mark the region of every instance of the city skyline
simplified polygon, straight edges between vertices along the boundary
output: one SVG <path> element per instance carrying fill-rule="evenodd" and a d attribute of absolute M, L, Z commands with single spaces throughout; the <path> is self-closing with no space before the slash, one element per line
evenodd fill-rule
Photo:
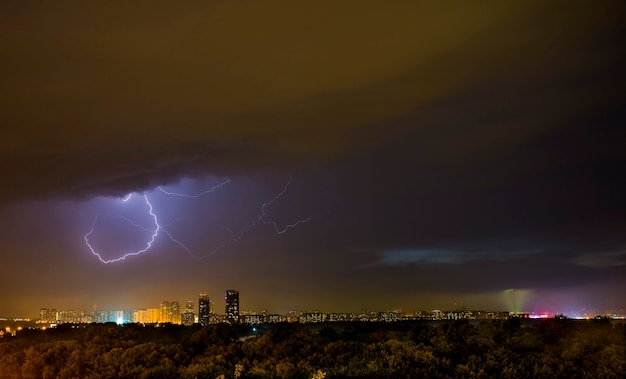
<path fill-rule="evenodd" d="M 330 312 L 401 308 L 406 309 L 523 309 L 560 313 L 581 309 L 626 310 L 626 148 L 625 57 L 623 45 L 625 2 L 607 0 L 588 5 L 534 0 L 479 7 L 468 2 L 426 4 L 410 1 L 381 5 L 375 1 L 339 2 L 269 3 L 215 1 L 178 6 L 165 2 L 69 5 L 10 2 L 0 3 L 0 80 L 3 84 L 0 105 L 0 278 L 0 316 L 35 315 L 42 305 L 86 309 L 152 308 L 166 299 L 180 299 L 180 311 L 203 290 L 222 307 L 223 289 L 237 288 L 241 307 L 284 313 L 292 309 L 323 309 Z"/>
<path fill-rule="evenodd" d="M 206 291 L 199 292 L 196 306 L 193 300 L 184 301 L 185 309 L 181 309 L 181 302 L 177 300 L 162 300 L 158 308 L 144 308 L 138 307 L 94 310 L 90 312 L 80 308 L 62 309 L 54 307 L 39 309 L 38 317 L 28 317 L 28 319 L 36 319 L 44 323 L 54 323 L 59 321 L 63 323 L 117 322 L 118 324 L 131 322 L 140 323 L 167 323 L 180 324 L 189 326 L 195 323 L 204 326 L 221 322 L 238 323 L 248 316 L 265 315 L 330 314 L 315 307 L 308 309 L 291 309 L 287 312 L 273 312 L 267 309 L 242 309 L 239 304 L 239 291 L 230 289 L 225 291 L 224 304 L 224 312 L 219 312 L 220 306 L 216 306 Z M 358 311 L 354 310 L 345 310 L 329 312 L 333 314 L 386 313 L 393 313 L 410 315 L 425 312 L 474 312 L 478 311 L 517 314 L 533 315 L 537 318 L 542 318 L 563 315 L 574 318 L 586 318 L 598 316 L 610 316 L 623 319 L 626 313 L 624 309 L 598 310 L 584 308 L 558 312 L 525 308 L 519 297 L 524 295 L 509 289 L 509 301 L 507 309 L 482 309 L 462 304 L 454 304 L 453 308 L 433 309 L 428 309 L 418 306 L 408 309 L 393 307 L 375 310 L 362 308 Z"/>
<path fill-rule="evenodd" d="M 131 323 L 142 324 L 170 324 L 188 326 L 198 325 L 206 326 L 224 323 L 233 324 L 257 324 L 287 322 L 312 323 L 327 322 L 375 321 L 389 322 L 414 320 L 503 319 L 513 317 L 535 319 L 562 318 L 581 319 L 605 319 L 624 320 L 626 316 L 622 311 L 598 312 L 591 309 L 585 309 L 563 313 L 494 310 L 467 308 L 463 307 L 459 309 L 434 309 L 430 310 L 420 309 L 409 311 L 397 308 L 384 310 L 371 310 L 363 309 L 358 312 L 326 312 L 319 310 L 292 310 L 286 313 L 273 313 L 266 310 L 258 311 L 243 310 L 235 319 L 227 313 L 211 313 L 210 320 L 203 324 L 200 311 L 196 315 L 189 307 L 176 318 L 164 318 L 162 314 L 163 308 L 163 303 L 160 308 L 113 310 L 91 311 L 58 310 L 54 308 L 40 308 L 39 318 L 12 318 L 0 317 L 1 321 L 28 322 L 34 322 L 51 326 L 62 324 L 117 323 L 118 325 Z"/>

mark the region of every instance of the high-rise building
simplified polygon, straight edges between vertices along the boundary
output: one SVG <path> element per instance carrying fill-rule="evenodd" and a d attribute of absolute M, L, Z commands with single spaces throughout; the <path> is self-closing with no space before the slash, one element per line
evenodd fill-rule
<path fill-rule="evenodd" d="M 208 326 L 210 321 L 210 302 L 209 298 L 205 292 L 200 292 L 199 296 L 198 305 L 198 322 L 203 326 Z"/>
<path fill-rule="evenodd" d="M 161 313 L 159 308 L 149 308 L 148 310 L 147 308 L 148 319 L 148 323 L 158 323 L 160 319 L 160 315 Z"/>
<path fill-rule="evenodd" d="M 178 301 L 172 301 L 170 304 L 170 321 L 174 324 L 181 324 L 181 318 L 180 305 Z"/>
<path fill-rule="evenodd" d="M 167 323 L 172 322 L 171 315 L 171 305 L 169 301 L 165 301 L 160 304 L 160 313 L 159 322 L 162 323 Z"/>
<path fill-rule="evenodd" d="M 144 309 L 142 310 L 135 310 L 133 313 L 133 322 L 136 323 L 145 324 L 149 323 L 148 315 L 148 311 Z"/>
<path fill-rule="evenodd" d="M 194 313 L 189 312 L 185 312 L 181 314 L 182 324 L 185 326 L 193 326 L 194 322 Z"/>
<path fill-rule="evenodd" d="M 186 307 L 184 313 L 181 314 L 181 323 L 186 326 L 192 326 L 194 323 L 195 316 L 194 311 L 193 301 L 187 301 L 186 303 Z"/>
<path fill-rule="evenodd" d="M 107 322 L 107 312 L 105 311 L 94 311 L 93 314 L 93 318 L 94 322 L 99 323 L 103 323 Z"/>
<path fill-rule="evenodd" d="M 40 321 L 41 323 L 45 323 L 50 322 L 51 317 L 50 312 L 51 311 L 47 308 L 41 308 L 40 311 Z"/>
<path fill-rule="evenodd" d="M 226 318 L 229 323 L 239 323 L 239 292 L 235 290 L 227 290 L 225 294 L 225 306 Z"/>

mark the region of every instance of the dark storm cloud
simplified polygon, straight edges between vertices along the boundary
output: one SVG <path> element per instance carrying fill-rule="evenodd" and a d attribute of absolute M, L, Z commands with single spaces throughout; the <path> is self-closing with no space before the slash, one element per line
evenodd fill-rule
<path fill-rule="evenodd" d="M 50 227 L 44 209 L 5 205 L 2 254 L 25 250 L 18 258 L 21 267 L 53 266 L 48 244 L 58 244 L 59 270 L 78 282 L 93 278 L 88 291 L 107 297 L 117 288 L 132 288 L 159 281 L 170 271 L 193 294 L 209 279 L 215 287 L 233 282 L 257 304 L 345 307 L 389 307 L 389 301 L 429 306 L 437 296 L 449 303 L 457 296 L 496 294 L 508 288 L 539 289 L 576 295 L 584 285 L 589 299 L 603 297 L 604 304 L 623 305 L 626 214 L 625 200 L 626 134 L 623 3 L 615 0 L 584 4 L 537 1 L 478 6 L 469 3 L 426 5 L 411 1 L 380 5 L 376 2 L 302 3 L 212 1 L 173 7 L 159 2 L 114 6 L 7 3 L 0 4 L 0 171 L 0 203 L 5 204 L 32 199 L 86 199 L 100 195 L 120 195 L 191 177 L 209 176 L 257 179 L 267 187 L 263 195 L 246 190 L 254 211 L 291 177 L 293 181 L 284 199 L 269 210 L 272 218 L 287 222 L 311 215 L 311 223 L 271 240 L 260 227 L 230 249 L 196 265 L 174 255 L 169 246 L 158 246 L 153 254 L 105 270 L 84 253 L 80 233 L 93 215 L 73 220 L 61 209 L 49 214 L 65 222 Z M 3 287 L 19 283 L 23 270 L 1 278 Z M 33 292 L 50 278 L 41 275 L 27 288 Z M 76 286 L 55 280 L 58 293 Z M 89 267 L 85 272 L 71 268 L 73 259 Z M 36 226 L 42 241 L 31 239 L 32 223 Z M 212 230 L 198 217 L 200 231 Z M 402 298 L 388 300 L 391 289 Z M 223 200 L 224 214 L 228 214 L 230 203 Z"/>
<path fill-rule="evenodd" d="M 431 124 L 455 123 L 465 146 L 438 140 L 413 158 L 422 161 L 443 158 L 455 160 L 464 153 L 492 149 L 510 140 L 527 139 L 559 125 L 565 106 L 570 112 L 591 111 L 586 103 L 609 99 L 619 85 L 613 80 L 592 80 L 606 70 L 624 76 L 613 68 L 616 55 L 622 56 L 613 42 L 620 4 L 607 3 L 605 8 L 534 4 L 504 5 L 481 8 L 463 3 L 452 6 L 430 6 L 409 2 L 379 7 L 374 3 L 309 4 L 202 2 L 174 8 L 160 2 L 114 7 L 4 4 L 2 15 L 2 106 L 1 174 L 15 185 L 2 187 L 4 201 L 23 197 L 119 194 L 188 176 L 264 170 L 288 170 L 341 157 L 385 141 L 403 128 L 422 128 L 422 122 L 397 123 L 417 109 L 426 113 L 434 100 L 450 99 L 473 90 L 473 98 L 461 97 L 431 116 Z M 535 107 L 548 110 L 541 122 L 511 122 L 510 118 Z M 474 104 L 492 110 L 486 115 L 453 116 L 471 109 Z M 482 125 L 485 119 L 501 118 L 499 124 Z M 491 99 L 481 93 L 492 90 Z"/>

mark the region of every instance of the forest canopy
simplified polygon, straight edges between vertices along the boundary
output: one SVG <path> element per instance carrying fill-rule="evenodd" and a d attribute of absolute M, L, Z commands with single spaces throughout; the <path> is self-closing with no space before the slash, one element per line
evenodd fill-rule
<path fill-rule="evenodd" d="M 65 325 L 46 330 L 22 330 L 15 336 L 0 339 L 0 378 L 309 378 L 626 378 L 626 330 L 623 323 L 613 323 L 609 320 L 595 320 L 585 321 L 552 319 L 524 326 L 518 318 L 473 324 L 467 321 L 448 322 L 435 325 L 424 323 L 353 323 L 310 326 L 296 323 L 283 323 L 256 327 L 226 324 L 186 327 L 175 325 L 156 326 L 133 324 L 120 326 L 113 324 Z"/>

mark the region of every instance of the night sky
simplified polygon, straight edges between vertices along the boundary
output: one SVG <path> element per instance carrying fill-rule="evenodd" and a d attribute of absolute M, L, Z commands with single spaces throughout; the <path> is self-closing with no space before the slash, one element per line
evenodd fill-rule
<path fill-rule="evenodd" d="M 0 316 L 37 316 L 40 307 L 94 310 L 157 307 L 162 300 L 194 301 L 205 290 L 222 313 L 224 290 L 239 289 L 242 309 L 281 313 L 294 309 L 331 311 L 445 309 L 478 309 L 564 312 L 586 310 L 626 310 L 626 110 L 625 7 L 623 1 L 570 2 L 522 1 L 483 4 L 361 1 L 301 2 L 194 1 L 182 4 L 132 1 L 118 4 L 1 2 L 0 17 Z M 152 235 L 158 234 L 147 251 L 105 264 L 89 250 L 84 237 L 94 225 L 87 239 L 105 262 L 147 247 Z"/>

